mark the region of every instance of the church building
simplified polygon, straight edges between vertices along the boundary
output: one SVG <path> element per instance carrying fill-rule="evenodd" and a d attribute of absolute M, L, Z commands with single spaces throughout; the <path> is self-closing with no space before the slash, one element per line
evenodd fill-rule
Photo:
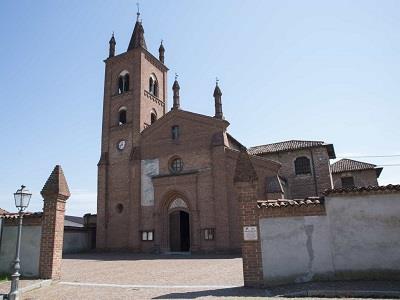
<path fill-rule="evenodd" d="M 210 94 L 210 105 L 215 105 L 215 116 L 207 116 L 183 110 L 180 106 L 180 87 L 176 76 L 172 86 L 173 96 L 172 109 L 167 102 L 167 67 L 164 60 L 165 50 L 161 42 L 157 58 L 147 50 L 144 31 L 139 14 L 126 52 L 116 55 L 115 51 L 116 41 L 113 35 L 109 43 L 109 56 L 105 61 L 105 71 L 101 155 L 98 165 L 97 243 L 97 249 L 121 249 L 142 252 L 240 252 L 242 231 L 239 226 L 237 198 L 233 185 L 234 170 L 239 153 L 247 149 L 227 132 L 229 122 L 224 118 L 222 106 L 222 93 L 218 83 Z M 262 157 L 249 155 L 259 177 L 259 198 L 282 199 L 282 190 L 274 188 L 268 191 L 267 186 L 278 182 L 279 163 Z"/>
<path fill-rule="evenodd" d="M 215 106 L 215 116 L 207 116 L 181 109 L 180 88 L 176 75 L 172 87 L 172 105 L 168 106 L 167 99 L 168 83 L 167 79 L 168 69 L 165 63 L 165 49 L 161 42 L 157 58 L 147 49 L 143 26 L 138 14 L 136 23 L 126 52 L 116 55 L 116 42 L 114 34 L 109 42 L 109 55 L 105 62 L 105 71 L 101 152 L 98 168 L 98 190 L 96 247 L 104 250 L 121 249 L 138 252 L 240 252 L 242 233 L 238 216 L 239 206 L 233 182 L 237 158 L 241 152 L 248 156 L 256 171 L 258 180 L 257 185 L 259 199 L 302 199 L 322 197 L 325 191 L 341 183 L 341 187 L 378 185 L 377 178 L 382 170 L 371 164 L 347 160 L 342 160 L 331 165 L 329 161 L 336 158 L 333 145 L 322 141 L 291 140 L 247 148 L 228 133 L 229 122 L 224 117 L 222 103 L 222 92 L 217 82 L 210 96 L 210 104 Z"/>

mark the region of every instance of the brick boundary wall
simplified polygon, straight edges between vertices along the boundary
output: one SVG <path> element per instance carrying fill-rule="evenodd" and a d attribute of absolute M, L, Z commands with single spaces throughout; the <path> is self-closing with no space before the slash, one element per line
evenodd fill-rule
<path fill-rule="evenodd" d="M 39 276 L 43 279 L 50 279 L 59 280 L 61 276 L 61 266 L 63 243 L 64 223 L 65 207 L 66 201 L 70 195 L 69 189 L 62 170 L 58 164 L 54 169 L 47 181 L 41 192 L 44 199 L 44 203 L 42 221 L 42 225 L 41 244 L 39 264 Z"/>
<path fill-rule="evenodd" d="M 242 152 L 237 159 L 234 181 L 235 188 L 238 196 L 240 224 L 244 231 L 244 226 L 255 226 L 257 229 L 258 240 L 244 241 L 244 233 L 242 233 L 242 253 L 243 265 L 244 287 L 263 287 L 265 286 L 262 262 L 262 257 L 260 233 L 259 222 L 261 218 L 285 217 L 304 216 L 326 215 L 325 207 L 323 203 L 316 205 L 292 205 L 272 207 L 268 208 L 260 206 L 261 201 L 257 201 L 257 184 L 258 178 L 247 153 Z"/>

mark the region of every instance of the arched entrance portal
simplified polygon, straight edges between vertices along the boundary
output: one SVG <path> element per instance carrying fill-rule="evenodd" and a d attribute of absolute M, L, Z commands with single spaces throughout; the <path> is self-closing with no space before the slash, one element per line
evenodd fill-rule
<path fill-rule="evenodd" d="M 170 249 L 171 252 L 186 252 L 190 250 L 190 230 L 189 213 L 182 210 L 175 210 L 169 214 L 169 225 L 170 233 L 169 231 Z"/>
<path fill-rule="evenodd" d="M 185 201 L 181 198 L 177 197 L 169 204 L 168 211 L 169 245 L 169 250 L 172 252 L 185 252 L 190 251 L 190 219 L 189 210 L 187 205 Z"/>

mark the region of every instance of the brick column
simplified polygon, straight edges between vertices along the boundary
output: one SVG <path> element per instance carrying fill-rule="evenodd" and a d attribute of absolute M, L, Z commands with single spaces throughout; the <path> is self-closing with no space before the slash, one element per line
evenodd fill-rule
<path fill-rule="evenodd" d="M 245 152 L 241 152 L 238 158 L 235 172 L 234 183 L 235 189 L 237 193 L 239 205 L 239 214 L 242 233 L 242 254 L 243 264 L 244 286 L 249 287 L 260 287 L 263 283 L 262 257 L 260 239 L 259 220 L 258 216 L 257 197 L 258 178 L 250 159 L 249 155 Z M 257 227 L 257 240 L 244 240 L 244 227 L 248 226 Z"/>
<path fill-rule="evenodd" d="M 40 253 L 39 272 L 40 278 L 47 279 L 52 279 L 56 280 L 60 279 L 63 242 L 64 224 L 65 204 L 70 195 L 69 189 L 61 167 L 62 166 L 57 165 L 46 182 L 41 192 L 44 199 L 44 204 L 42 222 L 41 245 Z"/>

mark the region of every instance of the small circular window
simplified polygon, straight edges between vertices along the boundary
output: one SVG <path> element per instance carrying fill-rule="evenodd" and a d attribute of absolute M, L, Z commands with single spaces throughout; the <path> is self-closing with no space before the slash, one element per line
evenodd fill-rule
<path fill-rule="evenodd" d="M 120 203 L 116 205 L 116 210 L 118 213 L 122 213 L 124 208 L 123 204 Z"/>
<path fill-rule="evenodd" d="M 170 166 L 170 168 L 171 172 L 176 173 L 180 173 L 183 169 L 183 162 L 181 158 L 175 158 L 171 161 Z"/>

